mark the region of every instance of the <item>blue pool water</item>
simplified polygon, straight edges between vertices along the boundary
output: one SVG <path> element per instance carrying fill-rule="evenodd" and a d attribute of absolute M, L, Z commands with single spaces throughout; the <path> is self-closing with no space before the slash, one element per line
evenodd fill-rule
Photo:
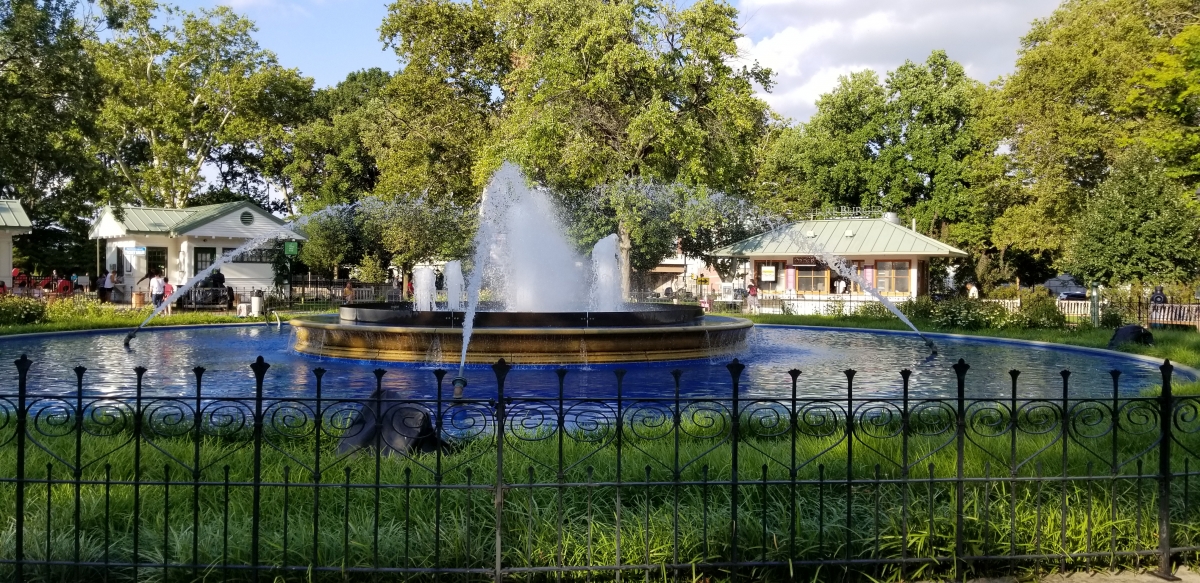
<path fill-rule="evenodd" d="M 949 397 L 955 394 L 955 375 L 950 366 L 960 358 L 971 365 L 966 384 L 967 398 L 1006 397 L 1010 391 L 1009 369 L 1020 369 L 1019 394 L 1021 398 L 1061 397 L 1061 370 L 1071 370 L 1071 398 L 1111 396 L 1111 369 L 1121 370 L 1121 392 L 1128 396 L 1161 381 L 1158 365 L 1128 357 L 1057 346 L 1045 347 L 976 339 L 935 338 L 940 354 L 931 360 L 920 338 L 904 334 L 758 325 L 751 333 L 747 348 L 738 356 L 746 366 L 740 390 L 745 398 L 783 398 L 792 395 L 788 369 L 800 368 L 799 398 L 846 396 L 845 369 L 855 368 L 855 397 L 899 395 L 901 385 L 900 368 L 912 369 L 911 394 L 915 397 Z M 148 396 L 191 396 L 194 385 L 193 366 L 205 366 L 204 390 L 205 396 L 252 397 L 255 379 L 248 365 L 261 354 L 271 366 L 264 384 L 267 397 L 312 397 L 315 383 L 312 367 L 327 368 L 323 391 L 328 398 L 368 396 L 375 385 L 371 370 L 385 368 L 384 384 L 418 398 L 435 396 L 434 364 L 412 365 L 317 358 L 292 352 L 290 327 L 256 326 L 143 330 L 128 351 L 122 344 L 125 332 L 102 332 L 0 339 L 0 362 L 9 363 L 24 353 L 35 362 L 30 374 L 30 389 L 40 393 L 65 393 L 75 388 L 74 366 L 86 366 L 85 389 L 89 395 L 133 393 L 135 365 L 146 366 L 145 391 Z M 572 367 L 566 377 L 565 394 L 576 398 L 615 397 L 617 368 L 627 369 L 623 393 L 630 398 L 673 395 L 672 369 L 682 369 L 682 397 L 729 397 L 731 378 L 725 366 L 729 357 L 708 361 Z M 517 367 L 509 374 L 505 392 L 513 396 L 557 396 L 557 378 L 552 367 Z M 495 378 L 488 366 L 468 366 L 468 397 L 487 398 L 496 394 Z M 16 393 L 16 368 L 7 364 L 0 371 L 0 394 Z M 1184 371 L 1176 371 L 1177 382 L 1196 380 Z"/>

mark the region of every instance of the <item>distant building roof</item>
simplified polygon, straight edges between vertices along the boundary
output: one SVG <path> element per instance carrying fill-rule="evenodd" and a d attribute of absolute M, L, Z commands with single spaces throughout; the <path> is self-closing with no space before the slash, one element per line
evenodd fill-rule
<path fill-rule="evenodd" d="M 176 209 L 155 207 L 122 207 L 122 217 L 118 220 L 127 234 L 160 234 L 174 237 L 191 231 L 216 219 L 230 214 L 244 208 L 252 207 L 259 211 L 261 215 L 282 226 L 285 222 L 248 201 L 233 202 Z M 92 228 L 91 238 L 98 238 L 97 228 L 106 214 L 116 220 L 116 215 L 111 207 L 106 207 Z"/>
<path fill-rule="evenodd" d="M 841 256 L 899 256 L 966 257 L 968 253 L 884 219 L 836 219 L 832 220 L 812 220 L 796 222 L 715 250 L 712 254 L 716 256 L 742 258 L 766 256 L 788 257 L 814 254 L 814 249 L 820 249 Z"/>
<path fill-rule="evenodd" d="M 30 232 L 32 225 L 20 201 L 12 199 L 0 199 L 0 229 L 8 231 L 15 231 L 23 233 Z"/>

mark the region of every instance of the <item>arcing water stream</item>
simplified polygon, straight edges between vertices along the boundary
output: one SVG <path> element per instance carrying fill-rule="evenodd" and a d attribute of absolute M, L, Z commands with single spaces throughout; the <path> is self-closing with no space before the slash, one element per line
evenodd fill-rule
<path fill-rule="evenodd" d="M 846 262 L 845 258 L 827 251 L 821 244 L 814 240 L 808 240 L 798 234 L 793 224 L 779 227 L 774 230 L 790 238 L 793 243 L 806 254 L 820 257 L 823 262 L 842 276 L 855 283 L 863 290 L 870 294 L 915 332 L 925 343 L 934 356 L 938 355 L 936 347 L 930 339 L 923 334 L 897 306 L 881 293 Z"/>

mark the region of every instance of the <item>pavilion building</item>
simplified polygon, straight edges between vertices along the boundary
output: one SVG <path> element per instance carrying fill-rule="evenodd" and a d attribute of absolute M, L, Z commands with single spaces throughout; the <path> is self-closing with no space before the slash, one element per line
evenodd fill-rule
<path fill-rule="evenodd" d="M 746 262 L 747 285 L 752 281 L 758 285 L 760 300 L 781 300 L 773 305 L 768 303 L 764 311 L 786 311 L 799 314 L 828 313 L 827 304 L 835 301 L 848 302 L 875 301 L 874 297 L 830 268 L 814 250 L 821 250 L 844 258 L 850 269 L 885 296 L 900 301 L 929 293 L 929 268 L 931 259 L 967 257 L 967 253 L 901 225 L 895 215 L 889 213 L 883 218 L 848 218 L 799 221 L 715 250 L 713 256 L 741 259 Z"/>
<path fill-rule="evenodd" d="M 146 281 L 135 288 L 136 283 L 149 273 L 161 272 L 180 285 L 210 267 L 221 255 L 257 238 L 278 235 L 285 239 L 302 240 L 301 236 L 286 229 L 283 221 L 252 202 L 240 201 L 184 208 L 124 207 L 119 214 L 113 207 L 103 207 L 93 224 L 89 238 L 103 240 L 101 271 L 114 269 L 121 277 L 119 297 L 130 298 L 132 291 L 146 291 Z M 265 244 L 233 258 L 221 267 L 227 285 L 241 292 L 256 289 L 271 289 L 274 285 L 274 264 L 276 250 L 273 245 Z"/>

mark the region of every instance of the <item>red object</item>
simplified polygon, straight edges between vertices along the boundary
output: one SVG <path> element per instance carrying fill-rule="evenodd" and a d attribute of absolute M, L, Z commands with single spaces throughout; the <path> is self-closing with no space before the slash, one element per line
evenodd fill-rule
<path fill-rule="evenodd" d="M 56 291 L 61 294 L 71 294 L 73 290 L 70 280 L 64 279 L 58 281 Z"/>

